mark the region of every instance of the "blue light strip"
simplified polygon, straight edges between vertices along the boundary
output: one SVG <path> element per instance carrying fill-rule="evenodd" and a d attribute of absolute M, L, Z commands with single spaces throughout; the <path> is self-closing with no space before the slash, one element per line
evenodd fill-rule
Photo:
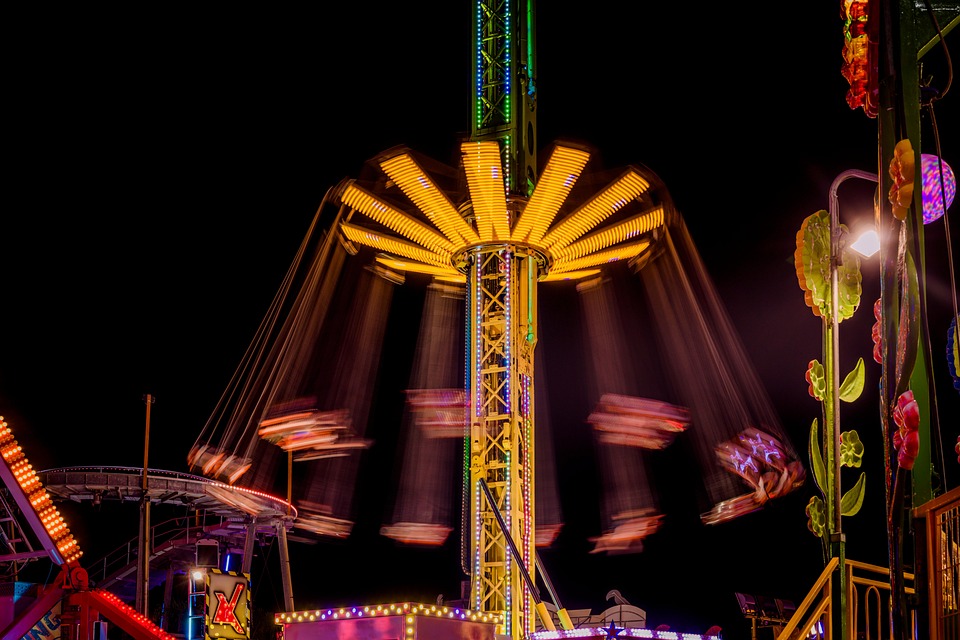
<path fill-rule="evenodd" d="M 482 54 L 481 50 L 482 44 L 482 0 L 478 0 L 476 4 L 476 35 L 475 50 L 476 54 L 475 67 L 475 110 L 476 126 L 479 127 L 482 120 Z"/>

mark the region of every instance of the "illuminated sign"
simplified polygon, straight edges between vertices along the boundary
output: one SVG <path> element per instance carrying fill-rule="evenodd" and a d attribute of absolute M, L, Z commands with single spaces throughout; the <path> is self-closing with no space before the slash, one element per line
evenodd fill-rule
<path fill-rule="evenodd" d="M 245 640 L 250 639 L 250 609 L 249 574 L 208 569 L 206 575 L 206 640 L 220 639 Z"/>
<path fill-rule="evenodd" d="M 60 640 L 61 636 L 61 603 L 57 601 L 57 604 L 32 627 L 22 638 L 22 640 Z"/>

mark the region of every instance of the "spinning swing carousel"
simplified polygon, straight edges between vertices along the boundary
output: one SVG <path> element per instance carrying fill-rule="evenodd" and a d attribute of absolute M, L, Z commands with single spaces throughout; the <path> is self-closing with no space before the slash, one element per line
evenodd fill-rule
<path fill-rule="evenodd" d="M 596 408 L 583 421 L 591 426 L 604 461 L 604 531 L 593 540 L 595 552 L 638 552 L 663 518 L 645 473 L 645 457 L 685 436 L 696 452 L 706 495 L 704 524 L 722 524 L 793 490 L 804 482 L 804 469 L 755 377 L 665 186 L 653 172 L 638 164 L 611 172 L 593 165 L 596 154 L 586 144 L 558 141 L 541 155 L 536 138 L 537 94 L 532 2 L 527 11 L 478 1 L 474 17 L 475 101 L 470 137 L 460 143 L 454 167 L 397 146 L 374 158 L 357 179 L 346 179 L 327 192 L 274 302 L 222 399 L 188 455 L 192 470 L 242 487 L 275 490 L 285 482 L 288 500 L 297 502 L 295 528 L 321 537 L 343 538 L 352 534 L 353 491 L 365 449 L 377 444 L 368 426 L 395 287 L 422 287 L 426 292 L 402 419 L 408 433 L 394 519 L 380 528 L 384 535 L 404 544 L 444 545 L 455 527 L 449 501 L 461 466 L 461 568 L 469 579 L 468 605 L 459 618 L 490 625 L 490 632 L 521 639 L 539 631 L 573 630 L 571 619 L 557 603 L 557 625 L 540 595 L 538 579 L 549 582 L 536 553 L 555 541 L 561 527 L 539 358 L 539 287 L 577 287 L 589 362 L 579 376 L 589 384 Z M 289 640 L 330 621 L 319 613 L 294 614 L 291 596 L 277 618 Z M 625 279 L 644 292 L 642 313 L 625 318 L 618 286 Z"/>

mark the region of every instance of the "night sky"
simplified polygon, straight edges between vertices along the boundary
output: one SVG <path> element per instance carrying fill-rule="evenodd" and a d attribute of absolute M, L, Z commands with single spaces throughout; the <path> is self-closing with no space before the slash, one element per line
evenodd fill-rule
<path fill-rule="evenodd" d="M 328 187 L 359 172 L 364 162 L 399 143 L 447 164 L 455 158 L 471 116 L 470 2 L 391 3 L 374 2 L 309 11 L 230 9 L 174 12 L 168 8 L 30 15 L 14 25 L 24 43 L 10 58 L 7 91 L 8 204 L 0 222 L 3 262 L 0 272 L 0 408 L 36 469 L 78 465 L 143 466 L 144 394 L 153 394 L 150 467 L 186 472 L 186 456 L 244 354 Z M 684 4 L 613 1 L 572 12 L 542 1 L 537 8 L 538 131 L 541 148 L 561 139 L 585 141 L 600 152 L 602 166 L 644 165 L 665 182 L 796 448 L 804 459 L 809 422 L 820 413 L 803 380 L 808 360 L 821 357 L 821 322 L 807 309 L 792 266 L 796 233 L 805 217 L 826 206 L 830 183 L 843 169 L 876 169 L 877 122 L 844 102 L 848 84 L 841 74 L 842 23 L 836 3 L 792 9 L 782 4 L 691 7 Z M 668 484 L 657 489 L 672 517 L 666 531 L 649 539 L 641 555 L 592 555 L 586 537 L 600 534 L 592 462 L 579 449 L 557 450 L 567 527 L 554 547 L 540 552 L 563 606 L 603 611 L 610 588 L 647 611 L 648 623 L 696 633 L 719 623 L 729 639 L 750 633 L 733 596 L 737 591 L 801 601 L 823 566 L 819 541 L 806 530 L 805 503 L 815 491 L 812 482 L 760 513 L 714 527 L 701 526 L 680 477 L 691 473 L 663 463 Z M 385 514 L 383 476 L 373 469 L 358 484 L 356 535 L 346 541 L 292 546 L 296 607 L 458 597 L 460 575 L 457 548 L 401 549 L 376 533 Z M 877 260 L 863 262 L 863 304 L 841 333 L 843 358 L 867 360 L 867 391 L 842 419 L 867 445 L 868 499 L 861 514 L 848 520 L 848 557 L 885 564 L 881 439 L 876 407 L 878 366 L 871 360 L 872 301 L 879 296 Z M 946 309 L 951 295 L 943 224 L 927 229 L 931 305 Z M 935 107 L 942 156 L 959 169 L 957 89 Z M 99 549 L 123 527 L 82 509 L 68 522 L 83 548 Z M 850 183 L 841 190 L 841 216 L 871 215 L 872 185 Z M 948 444 L 960 433 L 960 398 L 947 382 L 939 398 Z M 281 609 L 278 573 L 266 576 L 257 604 L 272 611 Z M 935 372 L 944 380 L 943 325 L 932 327 Z M 933 51 L 934 87 L 945 88 L 943 55 Z M 956 486 L 960 465 L 948 449 L 946 485 Z M 927 118 L 921 151 L 933 154 L 934 141 Z M 128 530 L 135 536 L 139 513 L 131 507 Z"/>

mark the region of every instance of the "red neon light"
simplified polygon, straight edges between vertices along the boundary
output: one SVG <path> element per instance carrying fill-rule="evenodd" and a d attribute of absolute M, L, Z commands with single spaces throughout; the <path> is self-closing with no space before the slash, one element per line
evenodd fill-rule
<path fill-rule="evenodd" d="M 229 625 L 239 634 L 244 634 L 245 630 L 236 615 L 236 608 L 239 602 L 240 596 L 244 588 L 244 584 L 236 583 L 231 599 L 228 602 L 224 593 L 219 591 L 215 593 L 218 603 L 216 611 L 212 619 L 212 623 Z"/>

